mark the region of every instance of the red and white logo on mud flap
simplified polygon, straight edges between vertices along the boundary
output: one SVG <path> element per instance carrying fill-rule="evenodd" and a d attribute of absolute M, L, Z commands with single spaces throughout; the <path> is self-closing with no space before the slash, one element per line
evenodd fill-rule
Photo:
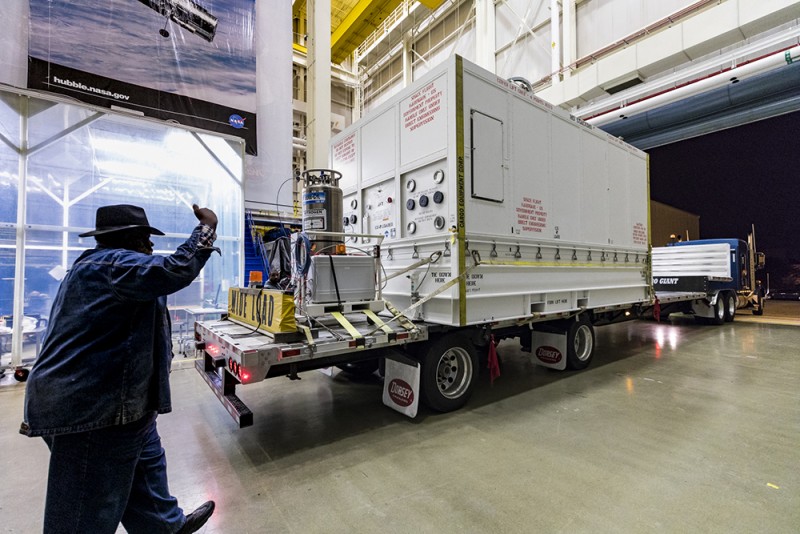
<path fill-rule="evenodd" d="M 414 393 L 412 387 L 405 381 L 396 378 L 391 381 L 388 388 L 389 395 L 393 402 L 394 402 L 400 406 L 405 407 L 410 406 L 414 400 Z"/>
<path fill-rule="evenodd" d="M 550 346 L 541 346 L 536 349 L 536 357 L 541 361 L 548 364 L 555 364 L 561 361 L 563 357 L 561 351 L 554 347 Z"/>

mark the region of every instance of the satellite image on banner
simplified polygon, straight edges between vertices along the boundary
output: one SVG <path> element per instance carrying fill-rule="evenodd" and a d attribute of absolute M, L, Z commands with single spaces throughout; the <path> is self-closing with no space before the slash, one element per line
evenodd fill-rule
<path fill-rule="evenodd" d="M 248 154 L 256 155 L 256 68 L 254 42 L 255 0 L 30 0 L 31 19 L 29 54 L 28 87 L 64 94 L 93 105 L 127 109 L 147 116 L 244 138 Z"/>

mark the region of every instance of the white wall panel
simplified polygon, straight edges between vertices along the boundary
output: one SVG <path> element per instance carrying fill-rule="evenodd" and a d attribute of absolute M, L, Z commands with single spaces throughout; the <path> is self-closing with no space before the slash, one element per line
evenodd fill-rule
<path fill-rule="evenodd" d="M 638 69 L 642 75 L 646 77 L 662 71 L 666 67 L 689 60 L 688 56 L 683 52 L 683 32 L 681 26 L 674 26 L 654 34 L 649 38 L 636 43 Z"/>
<path fill-rule="evenodd" d="M 535 82 L 550 74 L 550 52 L 549 47 L 550 33 L 549 28 L 534 40 L 529 34 L 522 37 L 515 47 L 506 49 L 497 54 L 496 63 L 498 75 L 504 78 L 509 78 L 515 76 L 522 76 L 530 81 Z"/>
<path fill-rule="evenodd" d="M 800 18 L 800 3 L 794 0 L 736 0 L 739 7 L 739 23 L 747 37 L 754 35 L 757 33 L 765 31 L 779 24 L 788 19 L 795 18 Z"/>
<path fill-rule="evenodd" d="M 496 5 L 496 41 L 499 49 L 515 41 L 521 41 L 525 34 L 530 35 L 530 30 L 542 25 L 546 25 L 534 32 L 538 37 L 538 32 L 546 27 L 549 36 L 549 20 L 550 16 L 549 3 L 541 0 L 537 1 L 529 1 L 515 0 Z M 548 44 L 549 37 L 545 37 L 545 45 Z"/>
<path fill-rule="evenodd" d="M 578 58 L 582 57 L 602 48 L 679 10 L 692 4 L 692 0 L 628 0 L 624 1 L 616 0 L 590 0 L 580 4 L 577 9 L 578 43 Z"/>
<path fill-rule="evenodd" d="M 738 28 L 738 20 L 739 12 L 737 2 L 732 1 L 723 3 L 711 10 L 704 11 L 684 21 L 682 25 L 683 29 L 683 45 L 687 54 L 693 59 L 700 57 L 720 49 L 733 40 L 741 40 L 743 36 Z"/>

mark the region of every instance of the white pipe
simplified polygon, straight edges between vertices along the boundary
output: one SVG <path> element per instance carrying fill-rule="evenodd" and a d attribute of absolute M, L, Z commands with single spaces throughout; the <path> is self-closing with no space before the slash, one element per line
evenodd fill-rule
<path fill-rule="evenodd" d="M 309 106 L 307 128 L 308 149 L 306 161 L 309 168 L 326 168 L 328 164 L 328 146 L 331 134 L 331 37 L 330 33 L 331 23 L 331 8 L 330 1 L 322 0 L 307 0 L 307 10 L 309 30 L 309 55 L 308 78 Z"/>
<path fill-rule="evenodd" d="M 494 73 L 496 72 L 496 37 L 495 33 L 496 25 L 496 16 L 494 0 L 476 0 L 475 4 L 476 22 L 476 63 L 480 66 Z"/>
<path fill-rule="evenodd" d="M 735 77 L 741 80 L 779 66 L 790 63 L 800 58 L 800 44 L 788 50 L 776 53 L 736 68 L 720 72 L 710 77 L 703 78 L 677 88 L 642 100 L 627 106 L 622 106 L 599 115 L 585 120 L 595 126 L 602 126 L 620 119 L 621 115 L 629 117 L 696 94 L 730 83 L 731 78 Z"/>
<path fill-rule="evenodd" d="M 576 11 L 575 0 L 563 0 L 563 27 L 562 44 L 564 60 L 564 65 L 570 65 L 576 61 L 577 51 L 577 43 L 576 39 L 577 31 Z M 572 69 L 564 69 L 563 74 L 564 78 L 569 78 L 572 74 Z"/>
<path fill-rule="evenodd" d="M 551 16 L 551 64 L 552 80 L 554 83 L 559 82 L 561 66 L 560 56 L 561 54 L 559 8 L 558 0 L 551 0 L 550 4 Z"/>

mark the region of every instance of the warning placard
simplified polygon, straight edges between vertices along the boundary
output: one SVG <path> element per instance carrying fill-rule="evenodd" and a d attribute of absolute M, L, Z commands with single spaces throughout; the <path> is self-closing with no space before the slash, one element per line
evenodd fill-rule
<path fill-rule="evenodd" d="M 548 214 L 544 208 L 541 200 L 528 197 L 523 197 L 520 205 L 516 209 L 516 222 L 523 232 L 528 232 L 541 233 L 546 227 Z"/>
<path fill-rule="evenodd" d="M 352 163 L 355 159 L 356 155 L 355 132 L 342 140 L 333 146 L 333 158 L 335 163 L 340 164 Z"/>
<path fill-rule="evenodd" d="M 422 126 L 435 120 L 442 108 L 442 91 L 437 88 L 435 82 L 431 82 L 415 93 L 403 103 L 401 110 L 403 126 L 407 131 L 413 131 Z"/>

